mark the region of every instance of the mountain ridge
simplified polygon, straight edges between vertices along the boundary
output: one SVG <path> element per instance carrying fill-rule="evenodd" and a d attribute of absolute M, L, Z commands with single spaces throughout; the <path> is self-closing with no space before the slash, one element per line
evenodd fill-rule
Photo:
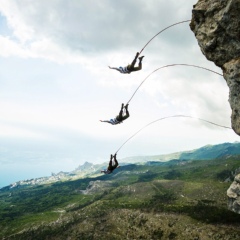
<path fill-rule="evenodd" d="M 164 154 L 149 156 L 136 156 L 124 158 L 119 160 L 120 166 L 135 164 L 139 164 L 150 165 L 158 163 L 164 163 L 172 165 L 172 164 L 176 164 L 178 160 L 207 160 L 214 159 L 222 157 L 226 157 L 240 154 L 240 142 L 235 142 L 233 143 L 224 143 L 213 145 L 209 144 L 199 148 L 191 150 L 171 153 L 172 154 Z M 48 184 L 57 182 L 62 181 L 70 181 L 82 178 L 91 177 L 96 177 L 101 175 L 100 171 L 107 166 L 107 162 L 99 164 L 94 164 L 89 162 L 85 162 L 85 163 L 76 167 L 74 171 L 66 172 L 61 171 L 58 173 L 53 173 L 49 176 L 18 181 L 11 184 L 0 189 L 9 189 L 18 187 L 22 187 L 32 185 L 37 185 Z"/>
<path fill-rule="evenodd" d="M 182 160 L 203 160 L 214 159 L 219 157 L 223 157 L 229 154 L 230 155 L 235 155 L 240 154 L 240 142 L 229 143 L 227 142 L 228 143 L 224 143 L 213 145 L 208 144 L 202 147 L 191 150 L 176 152 L 168 154 L 155 155 L 151 156 L 137 156 L 129 157 L 122 159 L 122 162 L 128 162 L 135 163 L 139 162 L 139 160 L 145 161 L 149 161 L 150 157 L 153 161 L 164 161 L 177 160 L 175 159 Z M 221 154 L 219 154 L 219 151 L 221 151 Z"/>

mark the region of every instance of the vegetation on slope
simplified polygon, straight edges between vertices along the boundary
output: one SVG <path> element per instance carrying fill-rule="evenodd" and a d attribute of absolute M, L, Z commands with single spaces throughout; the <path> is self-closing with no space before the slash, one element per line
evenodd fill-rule
<path fill-rule="evenodd" d="M 116 170 L 114 174 L 101 176 L 96 178 L 89 178 L 41 186 L 4 191 L 0 192 L 0 238 L 5 239 L 42 239 L 81 239 L 207 239 L 239 239 L 240 233 L 239 227 L 240 216 L 228 210 L 226 191 L 229 186 L 229 182 L 224 182 L 239 165 L 239 157 L 206 161 L 174 161 L 167 164 L 153 163 L 145 165 L 128 165 Z"/>

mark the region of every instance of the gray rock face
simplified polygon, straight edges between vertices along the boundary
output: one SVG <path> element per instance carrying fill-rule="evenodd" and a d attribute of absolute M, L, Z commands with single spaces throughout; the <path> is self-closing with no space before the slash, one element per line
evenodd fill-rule
<path fill-rule="evenodd" d="M 231 121 L 233 130 L 240 136 L 240 0 L 199 0 L 197 4 L 193 6 L 192 15 L 192 19 L 190 24 L 190 28 L 194 33 L 202 52 L 208 60 L 213 61 L 218 66 L 222 68 L 224 77 L 229 87 L 230 92 L 229 97 L 229 102 L 232 109 Z"/>
<path fill-rule="evenodd" d="M 227 191 L 228 201 L 228 208 L 233 211 L 239 214 L 240 214 L 240 174 L 238 174 L 237 176 L 236 174 L 234 181 L 231 185 Z"/>
<path fill-rule="evenodd" d="M 101 193 L 112 188 L 113 188 L 112 182 L 110 181 L 105 181 L 98 180 L 94 181 L 90 181 L 90 182 L 87 188 L 85 189 L 87 190 L 81 190 L 81 193 L 86 194 L 92 194 Z"/>

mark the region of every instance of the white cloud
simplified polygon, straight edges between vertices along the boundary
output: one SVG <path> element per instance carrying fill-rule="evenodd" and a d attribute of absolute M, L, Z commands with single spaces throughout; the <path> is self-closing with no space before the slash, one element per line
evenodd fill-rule
<path fill-rule="evenodd" d="M 7 19 L 8 25 L 13 31 L 13 36 L 15 36 L 19 41 L 23 43 L 29 40 L 31 40 L 34 33 L 33 28 L 32 30 L 31 24 L 26 24 L 24 16 L 22 10 L 18 7 L 17 2 L 18 1 L 11 1 L 1 0 L 0 3 L 0 10 L 2 13 Z"/>
<path fill-rule="evenodd" d="M 40 39 L 47 39 L 56 43 L 63 48 L 69 48 L 75 51 L 84 52 L 88 51 L 93 52 L 101 52 L 119 48 L 123 49 L 135 47 L 140 48 L 139 43 L 143 44 L 161 29 L 177 21 L 185 20 L 184 17 L 189 19 L 191 15 L 190 11 L 191 5 L 182 4 L 186 1 L 178 1 L 178 4 L 174 1 L 168 1 L 167 5 L 164 1 L 150 1 L 146 2 L 141 0 L 123 1 L 119 2 L 104 0 L 98 3 L 92 0 L 87 2 L 73 1 L 69 2 L 63 1 L 50 1 L 8 0 L 0 0 L 0 10 L 7 19 L 9 26 L 13 31 L 13 36 L 17 38 L 20 42 L 28 45 L 29 42 L 36 41 Z M 173 39 L 177 40 L 175 35 L 175 38 L 168 38 Z M 157 37 L 154 41 L 158 41 Z"/>
<path fill-rule="evenodd" d="M 17 43 L 9 38 L 10 37 L 4 37 L 0 36 L 0 44 L 2 48 L 1 47 L 1 51 L 0 55 L 4 57 L 15 56 L 21 56 L 22 58 L 31 57 L 31 53 L 27 50 L 22 47 L 19 43 Z"/>
<path fill-rule="evenodd" d="M 157 36 L 144 50 L 143 70 L 127 75 L 109 69 L 108 65 L 117 67 L 129 64 L 137 52 L 160 30 L 176 22 L 190 19 L 192 6 L 196 0 L 185 1 L 129 0 L 118 1 L 106 0 L 71 1 L 57 0 L 48 1 L 16 0 L 0 0 L 1 19 L 5 16 L 4 27 L 7 31 L 0 38 L 0 61 L 1 65 L 0 78 L 1 89 L 0 98 L 1 103 L 0 108 L 1 124 L 0 139 L 16 139 L 15 150 L 18 144 L 22 146 L 17 139 L 26 139 L 21 142 L 25 150 L 34 149 L 35 143 L 44 152 L 58 155 L 57 145 L 61 147 L 65 159 L 92 159 L 93 162 L 104 159 L 132 134 L 146 124 L 159 118 L 179 114 L 191 115 L 224 125 L 230 125 L 230 108 L 228 102 L 228 89 L 223 78 L 204 70 L 187 67 L 173 67 L 160 70 L 150 76 L 135 95 L 130 104 L 130 118 L 123 124 L 116 126 L 100 123 L 99 120 L 111 118 L 118 114 L 122 102 L 126 103 L 143 80 L 155 69 L 168 64 L 185 63 L 206 67 L 221 73 L 220 69 L 206 59 L 201 52 L 196 40 L 187 23 L 175 26 Z M 139 154 L 155 154 L 189 149 L 211 143 L 217 143 L 223 141 L 235 141 L 238 136 L 231 132 L 194 120 L 172 119 L 155 125 L 138 135 L 124 147 L 120 157 Z M 34 144 L 28 144 L 32 138 Z M 38 159 L 45 158 L 40 154 Z"/>

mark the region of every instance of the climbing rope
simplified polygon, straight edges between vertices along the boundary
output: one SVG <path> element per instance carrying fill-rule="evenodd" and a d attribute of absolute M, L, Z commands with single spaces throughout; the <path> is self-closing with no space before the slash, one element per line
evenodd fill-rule
<path fill-rule="evenodd" d="M 232 129 L 233 128 L 217 124 L 213 122 L 203 119 L 199 118 L 186 115 L 174 115 L 172 116 L 164 117 L 151 122 L 146 125 L 140 129 L 126 140 L 118 149 L 116 152 L 116 155 L 122 147 L 131 139 L 135 136 L 141 131 L 145 128 L 152 124 L 165 119 L 172 118 L 179 118 L 177 117 L 190 118 L 195 119 L 206 122 L 213 125 L 224 128 L 228 129 Z"/>
<path fill-rule="evenodd" d="M 229 127 L 217 124 L 204 119 L 194 117 L 185 115 L 174 115 L 172 116 L 164 117 L 151 122 L 144 126 L 126 140 L 118 149 L 115 154 L 117 154 L 124 145 L 131 139 L 135 136 L 141 131 L 145 128 L 152 124 L 165 119 L 172 118 L 176 118 L 180 117 L 196 119 L 200 121 L 203 121 L 216 126 L 229 129 L 233 129 L 230 127 Z M 132 99 L 142 84 L 147 80 L 150 75 L 159 70 L 164 68 L 176 66 L 187 66 L 192 67 L 199 68 L 212 72 L 221 76 L 223 76 L 223 75 L 210 69 L 203 67 L 195 65 L 187 64 L 169 64 L 171 65 L 166 65 L 156 69 L 145 78 L 140 84 L 134 92 L 133 94 L 127 103 L 128 105 Z M 149 43 L 157 36 L 161 33 L 170 28 L 176 25 L 192 21 L 190 20 L 186 20 L 184 21 L 178 22 L 171 25 L 163 29 L 155 35 L 147 42 L 139 53 L 139 55 L 140 55 Z"/>
<path fill-rule="evenodd" d="M 190 22 L 192 20 L 186 20 L 184 21 L 178 22 L 171 25 L 163 29 L 150 39 L 145 45 L 139 53 L 139 56 L 145 48 L 155 37 L 169 28 L 173 27 L 173 26 L 187 22 Z"/>
<path fill-rule="evenodd" d="M 158 68 L 156 69 L 151 73 L 142 81 L 133 94 L 130 99 L 127 103 L 128 105 L 140 87 L 148 78 L 149 77 L 155 72 L 161 69 L 169 67 L 178 66 L 185 66 L 199 68 L 212 72 L 221 76 L 223 76 L 223 75 L 219 73 L 204 67 L 199 66 L 195 65 L 187 64 L 169 64 L 171 65 L 166 65 Z"/>

